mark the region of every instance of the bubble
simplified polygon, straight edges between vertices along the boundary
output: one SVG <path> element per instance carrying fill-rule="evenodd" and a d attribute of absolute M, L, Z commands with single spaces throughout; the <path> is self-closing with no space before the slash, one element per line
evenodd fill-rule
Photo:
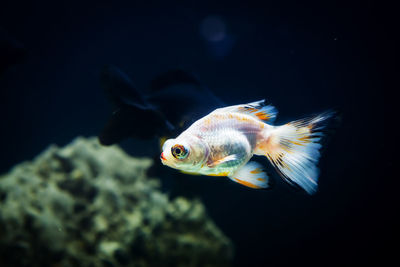
<path fill-rule="evenodd" d="M 225 23 L 220 17 L 216 16 L 207 16 L 201 23 L 200 28 L 200 32 L 204 39 L 211 42 L 218 42 L 224 40 L 226 37 L 226 25 Z"/>

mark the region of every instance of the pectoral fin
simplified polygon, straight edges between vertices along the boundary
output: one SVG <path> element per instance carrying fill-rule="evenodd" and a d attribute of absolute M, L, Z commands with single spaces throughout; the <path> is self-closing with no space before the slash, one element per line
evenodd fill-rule
<path fill-rule="evenodd" d="M 237 160 L 237 158 L 238 158 L 236 154 L 232 154 L 234 155 L 230 155 L 220 159 L 213 161 L 207 164 L 208 167 L 213 168 L 217 166 L 218 165 L 219 165 L 229 162 Z"/>
<path fill-rule="evenodd" d="M 252 188 L 259 189 L 263 189 L 267 188 L 271 186 L 269 177 L 268 177 L 267 173 L 263 170 L 262 165 L 256 162 L 248 162 L 247 164 L 242 167 L 232 174 L 228 176 L 230 179 L 245 186 Z"/>

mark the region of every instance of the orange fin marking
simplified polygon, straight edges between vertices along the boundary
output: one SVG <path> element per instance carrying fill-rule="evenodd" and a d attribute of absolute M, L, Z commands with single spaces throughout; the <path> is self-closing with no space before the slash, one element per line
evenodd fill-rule
<path fill-rule="evenodd" d="M 269 114 L 265 113 L 267 112 L 261 111 L 254 114 L 261 120 L 269 120 L 270 117 Z"/>
<path fill-rule="evenodd" d="M 262 101 L 257 101 L 250 103 L 239 105 L 230 106 L 223 108 L 217 109 L 216 112 L 219 113 L 240 113 L 245 114 L 262 121 L 270 121 L 272 122 L 275 118 L 277 114 L 277 110 L 271 105 L 266 105 L 264 100 L 260 100 Z"/>
<path fill-rule="evenodd" d="M 287 141 L 291 143 L 292 143 L 292 144 L 300 146 L 304 146 L 304 144 L 294 141 L 290 140 Z"/>
<path fill-rule="evenodd" d="M 249 182 L 236 178 L 234 178 L 237 182 L 243 185 L 248 187 L 257 189 L 261 189 L 262 187 L 257 186 Z"/>
<path fill-rule="evenodd" d="M 263 171 L 263 170 L 259 168 L 255 168 L 257 169 L 250 171 L 250 173 L 255 174 L 262 173 Z"/>

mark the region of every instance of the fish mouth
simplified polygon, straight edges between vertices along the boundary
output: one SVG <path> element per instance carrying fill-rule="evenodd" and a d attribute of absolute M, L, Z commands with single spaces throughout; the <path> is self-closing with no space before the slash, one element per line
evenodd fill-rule
<path fill-rule="evenodd" d="M 162 154 L 161 152 L 160 157 L 161 160 L 163 161 L 161 162 L 166 161 L 166 159 L 163 152 Z"/>

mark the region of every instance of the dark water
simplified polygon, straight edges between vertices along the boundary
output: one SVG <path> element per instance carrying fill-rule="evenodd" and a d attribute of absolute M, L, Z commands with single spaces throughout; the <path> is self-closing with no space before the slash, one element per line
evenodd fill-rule
<path fill-rule="evenodd" d="M 329 265 L 365 263 L 373 259 L 385 259 L 380 252 L 391 238 L 389 196 L 383 194 L 385 170 L 394 163 L 388 158 L 378 170 L 381 155 L 379 151 L 384 148 L 384 128 L 380 129 L 384 115 L 383 74 L 380 63 L 381 53 L 386 47 L 386 32 L 380 25 L 376 5 L 368 1 L 361 4 L 331 1 L 320 3 L 294 3 L 290 1 L 273 1 L 262 4 L 242 4 L 230 2 L 180 1 L 161 4 L 123 4 L 116 1 L 99 1 L 95 3 L 49 2 L 8 2 L 0 7 L 0 28 L 24 45 L 28 53 L 25 62 L 10 67 L 0 76 L 1 152 L 0 171 L 5 172 L 16 163 L 33 157 L 50 143 L 66 144 L 77 135 L 93 136 L 99 133 L 111 109 L 99 85 L 99 72 L 104 64 L 113 64 L 126 71 L 138 87 L 144 88 L 155 75 L 176 66 L 195 72 L 226 104 L 244 103 L 265 98 L 279 109 L 278 124 L 330 108 L 339 108 L 342 112 L 342 122 L 322 156 L 319 192 L 314 197 L 293 191 L 276 177 L 277 182 L 273 190 L 265 192 L 250 190 L 228 181 L 204 177 L 188 177 L 185 182 L 187 193 L 200 196 L 205 203 L 209 213 L 226 235 L 234 241 L 236 248 L 235 266 L 261 265 L 271 266 L 300 264 Z M 155 150 L 155 143 L 124 142 L 125 147 L 131 155 L 145 155 Z"/>

